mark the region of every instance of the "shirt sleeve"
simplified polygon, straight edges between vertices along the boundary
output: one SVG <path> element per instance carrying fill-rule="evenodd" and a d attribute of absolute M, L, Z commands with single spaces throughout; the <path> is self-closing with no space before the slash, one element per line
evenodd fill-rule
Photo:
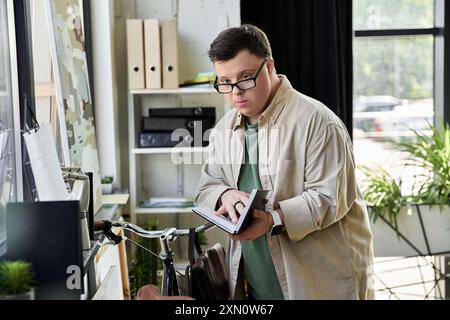
<path fill-rule="evenodd" d="M 306 150 L 305 177 L 305 190 L 301 195 L 279 202 L 279 206 L 283 212 L 286 230 L 290 239 L 298 241 L 313 232 L 324 229 L 343 218 L 352 206 L 357 196 L 357 188 L 355 176 L 352 143 L 345 127 L 335 123 L 327 123 L 325 128 L 314 133 Z"/>
<path fill-rule="evenodd" d="M 214 129 L 210 135 L 210 140 L 208 157 L 208 161 L 203 166 L 201 172 L 201 176 L 194 201 L 195 206 L 199 206 L 213 208 L 217 211 L 217 204 L 220 196 L 226 189 L 231 187 L 225 179 L 225 175 L 221 163 L 224 163 L 220 159 L 219 153 L 217 151 L 218 146 L 215 137 L 215 133 L 220 133 Z"/>

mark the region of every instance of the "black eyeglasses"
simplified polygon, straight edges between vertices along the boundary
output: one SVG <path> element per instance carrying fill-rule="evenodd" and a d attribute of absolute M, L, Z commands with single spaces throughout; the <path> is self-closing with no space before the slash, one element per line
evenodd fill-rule
<path fill-rule="evenodd" d="M 218 79 L 216 76 L 214 87 L 217 91 L 218 92 L 222 94 L 227 94 L 232 92 L 235 85 L 238 89 L 239 89 L 244 91 L 255 87 L 256 85 L 256 80 L 258 77 L 264 65 L 268 59 L 267 57 L 262 63 L 261 65 L 253 77 L 252 77 L 238 81 L 234 83 L 227 83 L 221 84 L 217 83 Z"/>

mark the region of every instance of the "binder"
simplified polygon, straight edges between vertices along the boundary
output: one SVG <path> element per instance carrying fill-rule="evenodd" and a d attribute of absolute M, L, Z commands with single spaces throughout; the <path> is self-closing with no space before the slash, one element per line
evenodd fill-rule
<path fill-rule="evenodd" d="M 157 19 L 145 19 L 144 22 L 144 35 L 145 57 L 145 68 L 146 88 L 151 89 L 156 89 L 161 88 L 161 46 L 159 20 Z"/>
<path fill-rule="evenodd" d="M 128 67 L 128 81 L 129 89 L 145 89 L 144 58 L 143 30 L 143 21 L 139 19 L 131 19 L 127 21 L 127 45 Z"/>
<path fill-rule="evenodd" d="M 179 86 L 178 63 L 177 22 L 176 20 L 162 20 L 161 23 L 162 63 L 163 71 L 162 76 L 163 84 L 163 88 L 169 89 L 172 88 L 178 88 Z"/>

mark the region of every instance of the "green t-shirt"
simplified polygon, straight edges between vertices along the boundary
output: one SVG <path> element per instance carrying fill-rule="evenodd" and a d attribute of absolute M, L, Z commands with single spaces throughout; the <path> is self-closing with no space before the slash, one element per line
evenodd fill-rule
<path fill-rule="evenodd" d="M 242 252 L 244 264 L 244 272 L 249 285 L 249 290 L 252 297 L 257 300 L 282 300 L 284 298 L 270 253 L 267 242 L 266 235 L 263 235 L 252 241 L 241 241 Z M 254 189 L 262 189 L 258 168 L 258 124 L 246 126 L 245 137 L 245 163 L 241 166 L 238 184 L 239 190 L 249 193 Z"/>

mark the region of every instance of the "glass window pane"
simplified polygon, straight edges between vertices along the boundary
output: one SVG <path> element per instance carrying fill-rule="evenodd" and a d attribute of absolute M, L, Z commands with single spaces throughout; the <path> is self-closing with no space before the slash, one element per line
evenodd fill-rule
<path fill-rule="evenodd" d="M 421 99 L 433 97 L 433 67 L 434 41 L 432 36 L 414 36 L 416 37 L 376 38 L 355 38 L 354 45 L 354 92 L 356 96 L 363 95 L 390 95 L 407 99 Z"/>
<path fill-rule="evenodd" d="M 434 27 L 434 0 L 357 0 L 353 2 L 353 14 L 354 30 L 381 29 L 394 29 L 417 28 L 430 28 Z"/>
<path fill-rule="evenodd" d="M 14 137 L 13 130 L 14 128 L 11 83 L 9 47 L 9 39 L 7 19 L 6 0 L 0 0 L 0 256 L 4 253 L 6 236 L 5 207 L 6 202 L 16 200 L 16 195 L 14 145 Z"/>
<path fill-rule="evenodd" d="M 47 17 L 45 10 L 45 1 L 37 0 L 30 0 L 32 4 L 31 16 L 32 32 L 33 64 L 33 68 L 35 91 L 35 113 L 37 121 L 41 124 L 46 123 L 50 123 L 53 129 L 55 142 L 57 147 L 57 151 L 60 162 L 63 163 L 63 153 L 57 113 L 57 107 L 55 93 L 56 89 L 52 74 L 52 66 L 50 52 L 50 39 L 46 23 L 41 22 L 46 21 Z"/>
<path fill-rule="evenodd" d="M 413 37 L 368 37 L 354 38 L 354 110 L 353 114 L 355 159 L 358 164 L 382 167 L 395 177 L 402 177 L 404 181 L 403 187 L 406 192 L 411 186 L 413 176 L 420 172 L 412 172 L 413 167 L 405 168 L 405 155 L 397 151 L 390 141 L 398 141 L 411 139 L 413 135 L 412 129 L 423 131 L 428 128 L 428 123 L 433 124 L 434 120 L 433 87 L 434 40 L 432 36 L 417 36 Z"/>
<path fill-rule="evenodd" d="M 354 90 L 353 117 L 354 156 L 357 165 L 365 165 L 371 168 L 380 167 L 387 171 L 393 178 L 402 178 L 402 193 L 410 194 L 414 177 L 423 173 L 419 168 L 405 165 L 410 156 L 401 152 L 390 141 L 402 141 L 414 139 L 410 128 L 417 129 L 423 133 L 428 121 L 433 125 L 434 113 L 433 101 L 434 87 L 434 36 L 415 36 L 413 37 L 355 37 L 353 43 Z M 430 28 L 434 26 L 434 1 L 430 0 L 353 0 L 353 29 L 360 30 L 419 28 Z M 400 282 L 406 284 L 401 287 L 403 295 L 393 295 L 398 298 L 407 298 L 405 287 L 410 295 L 417 298 L 431 298 L 430 290 L 423 290 L 423 286 L 412 287 L 408 284 L 420 282 L 418 275 L 423 276 L 422 271 L 428 272 L 427 268 L 415 274 L 409 273 L 392 278 L 392 272 L 388 273 L 384 270 L 387 261 L 377 257 L 375 266 L 376 278 L 384 280 L 375 282 L 375 299 L 392 298 L 393 288 Z M 407 267 L 408 261 L 395 259 L 396 268 Z M 358 178 L 364 179 L 362 172 L 357 170 Z M 381 279 L 385 273 L 389 278 Z M 385 294 L 390 286 L 389 295 Z"/>
<path fill-rule="evenodd" d="M 433 123 L 434 116 L 433 101 L 433 66 L 434 40 L 432 36 L 418 36 L 414 37 L 394 37 L 378 38 L 370 37 L 354 38 L 354 110 L 353 115 L 355 156 L 357 163 L 371 166 L 380 165 L 395 176 L 406 173 L 403 167 L 402 155 L 394 149 L 388 140 L 410 139 L 412 132 L 408 129 L 426 130 L 428 123 Z"/>

